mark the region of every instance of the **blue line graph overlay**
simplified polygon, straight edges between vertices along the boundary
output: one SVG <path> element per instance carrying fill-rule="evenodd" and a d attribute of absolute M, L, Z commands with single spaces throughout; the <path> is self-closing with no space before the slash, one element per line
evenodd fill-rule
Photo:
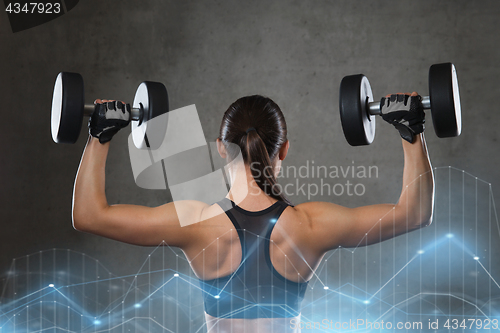
<path fill-rule="evenodd" d="M 491 184 L 460 170 L 447 167 L 435 169 L 436 191 L 435 215 L 432 226 L 373 245 L 363 247 L 363 239 L 356 248 L 339 248 L 326 254 L 309 285 L 302 308 L 301 323 L 293 323 L 308 332 L 393 332 L 397 323 L 406 324 L 401 331 L 412 332 L 483 332 L 499 331 L 500 307 L 500 227 Z M 21 332 L 206 332 L 202 295 L 198 280 L 191 270 L 188 262 L 180 250 L 160 244 L 145 260 L 136 273 L 124 276 L 115 276 L 96 259 L 84 254 L 64 249 L 46 250 L 13 260 L 7 275 L 0 280 L 0 333 Z M 419 323 L 420 327 L 409 327 Z"/>

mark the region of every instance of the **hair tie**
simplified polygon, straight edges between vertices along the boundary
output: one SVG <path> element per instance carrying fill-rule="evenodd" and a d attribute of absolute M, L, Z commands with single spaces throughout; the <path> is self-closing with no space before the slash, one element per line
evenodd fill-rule
<path fill-rule="evenodd" d="M 253 127 L 251 127 L 246 130 L 246 134 L 247 134 L 251 131 L 253 131 L 251 130 L 255 131 L 257 130 Z"/>

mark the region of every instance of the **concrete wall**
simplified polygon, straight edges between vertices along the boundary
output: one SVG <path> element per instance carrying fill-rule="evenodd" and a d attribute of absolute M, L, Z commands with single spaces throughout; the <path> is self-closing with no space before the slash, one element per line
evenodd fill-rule
<path fill-rule="evenodd" d="M 498 45 L 500 4 L 497 0 L 415 1 L 325 1 L 136 1 L 126 0 L 80 1 L 73 10 L 53 21 L 15 34 L 11 32 L 6 15 L 0 13 L 0 92 L 3 108 L 0 129 L 0 206 L 2 230 L 0 234 L 0 275 L 5 276 L 13 259 L 46 249 L 59 248 L 83 252 L 95 258 L 117 275 L 134 274 L 152 249 L 128 245 L 74 231 L 71 225 L 71 197 L 74 178 L 86 139 L 86 127 L 75 145 L 55 145 L 50 136 L 50 106 L 54 79 L 59 71 L 78 71 L 85 78 L 87 103 L 101 97 L 131 101 L 137 86 L 143 80 L 162 81 L 169 91 L 171 110 L 196 103 L 207 141 L 216 139 L 223 112 L 231 102 L 242 96 L 256 93 L 269 96 L 280 105 L 288 123 L 291 148 L 286 164 L 298 166 L 314 160 L 317 165 L 355 166 L 378 166 L 378 178 L 358 179 L 366 188 L 364 196 L 315 196 L 312 200 L 328 200 L 351 207 L 380 202 L 395 202 L 399 196 L 403 163 L 401 143 L 395 130 L 379 121 L 375 143 L 368 147 L 350 147 L 344 139 L 338 114 L 338 89 L 342 76 L 359 73 L 368 75 L 376 98 L 392 92 L 417 91 L 424 95 L 428 93 L 427 72 L 432 63 L 453 62 L 457 68 L 463 111 L 463 134 L 458 138 L 438 139 L 428 121 L 426 135 L 433 166 L 458 168 L 491 183 L 494 194 L 500 183 L 499 125 L 500 115 L 497 111 L 500 49 Z M 135 186 L 128 156 L 127 144 L 128 130 L 123 130 L 113 140 L 107 166 L 107 194 L 110 203 L 131 203 L 155 206 L 171 200 L 167 192 L 142 190 Z M 291 197 L 296 204 L 308 200 L 302 193 Z M 491 234 L 489 228 L 480 224 L 480 234 Z"/>

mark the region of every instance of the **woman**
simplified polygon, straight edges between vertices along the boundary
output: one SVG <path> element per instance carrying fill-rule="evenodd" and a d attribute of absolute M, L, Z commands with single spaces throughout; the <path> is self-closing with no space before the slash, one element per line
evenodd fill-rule
<path fill-rule="evenodd" d="M 419 96 L 415 92 L 411 95 L 394 95 L 381 101 L 383 118 L 397 128 L 403 138 L 404 159 L 403 189 L 398 204 L 381 204 L 350 209 L 328 202 L 310 202 L 292 206 L 279 190 L 276 177 L 289 149 L 286 125 L 281 109 L 271 99 L 260 96 L 243 97 L 234 102 L 224 114 L 217 143 L 220 156 L 232 161 L 240 151 L 244 162 L 234 166 L 231 172 L 231 188 L 226 198 L 212 205 L 194 201 L 170 203 L 154 208 L 130 205 L 108 205 L 105 194 L 105 166 L 110 137 L 129 122 L 128 110 L 119 102 L 97 101 L 97 106 L 89 124 L 91 134 L 83 155 L 75 183 L 73 207 L 73 224 L 76 229 L 136 245 L 155 246 L 163 242 L 180 248 L 184 252 L 204 291 L 207 327 L 209 332 L 297 332 L 297 325 L 290 325 L 293 319 L 296 324 L 300 319 L 300 305 L 309 280 L 326 252 L 340 246 L 351 247 L 376 243 L 430 224 L 433 211 L 434 186 L 432 172 L 423 134 L 424 115 Z M 201 222 L 181 227 L 178 217 L 186 218 Z"/>

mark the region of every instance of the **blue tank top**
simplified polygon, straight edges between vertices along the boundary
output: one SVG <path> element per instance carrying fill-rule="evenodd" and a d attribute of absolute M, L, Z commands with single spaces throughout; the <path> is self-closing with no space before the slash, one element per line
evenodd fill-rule
<path fill-rule="evenodd" d="M 255 212 L 245 211 L 226 198 L 218 203 L 224 210 L 236 229 L 240 240 L 242 251 L 242 260 L 236 271 L 224 277 L 210 280 L 200 280 L 200 285 L 203 292 L 205 311 L 211 316 L 221 318 L 243 318 L 247 319 L 264 318 L 285 318 L 298 316 L 300 312 L 300 306 L 306 290 L 308 282 L 298 283 L 287 279 L 277 272 L 272 265 L 269 254 L 270 236 L 274 226 L 281 214 L 288 205 L 282 201 L 278 201 L 271 206 L 261 211 Z"/>

